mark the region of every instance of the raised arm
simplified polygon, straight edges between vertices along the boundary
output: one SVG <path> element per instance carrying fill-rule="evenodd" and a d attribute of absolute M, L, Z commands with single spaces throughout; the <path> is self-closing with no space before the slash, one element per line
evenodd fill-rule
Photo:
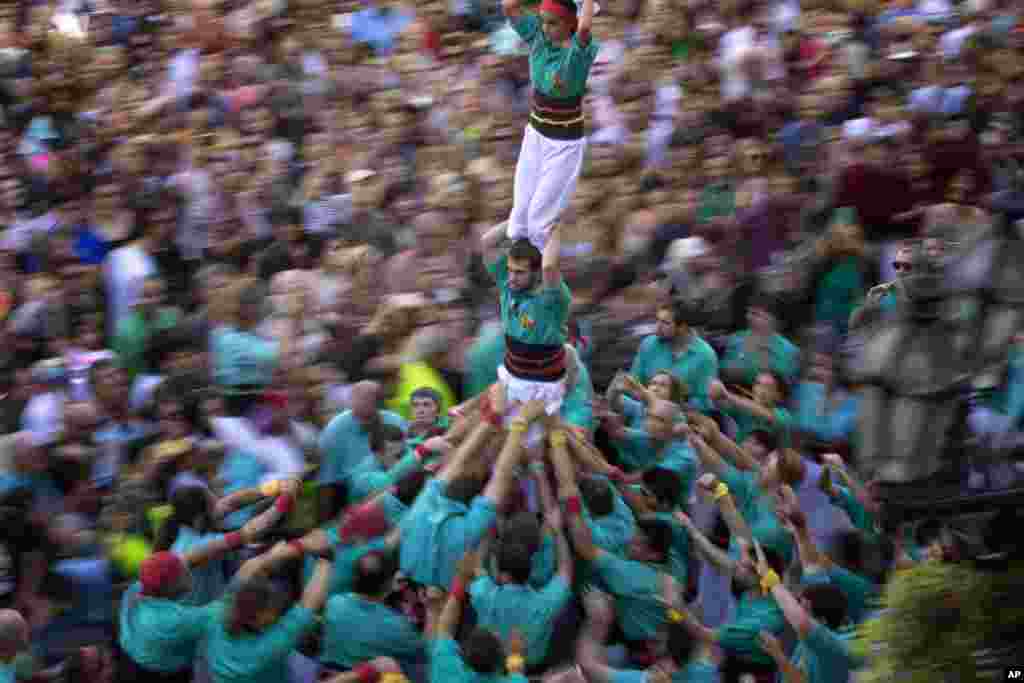
<path fill-rule="evenodd" d="M 474 457 L 487 440 L 496 429 L 486 421 L 475 418 L 469 437 L 458 446 L 437 477 L 440 481 L 449 482 L 457 478 L 466 467 L 470 459 Z"/>
<path fill-rule="evenodd" d="M 481 236 L 480 243 L 483 259 L 485 264 L 490 264 L 496 261 L 499 257 L 500 246 L 505 238 L 507 229 L 507 222 L 503 222 L 491 228 Z M 504 0 L 503 4 L 505 13 L 508 18 L 513 19 L 519 17 L 519 9 L 518 0 Z M 513 14 L 509 14 L 509 5 L 514 6 Z"/>
<path fill-rule="evenodd" d="M 777 420 L 774 411 L 764 407 L 752 400 L 738 395 L 728 390 L 720 380 L 715 380 L 711 386 L 711 395 L 722 407 L 729 407 L 743 412 L 753 417 L 765 420 L 772 424 Z"/>
<path fill-rule="evenodd" d="M 574 570 L 574 561 L 572 549 L 565 535 L 563 519 L 557 503 L 545 509 L 545 521 L 547 526 L 555 536 L 558 573 L 570 586 L 573 582 Z"/>
<path fill-rule="evenodd" d="M 737 508 L 728 487 L 711 473 L 705 473 L 697 482 L 698 488 L 706 498 L 716 505 L 726 523 L 732 537 L 745 542 L 749 545 L 753 544 L 752 533 L 747 522 Z"/>
<path fill-rule="evenodd" d="M 494 471 L 482 495 L 500 506 L 503 503 L 513 483 L 515 470 L 519 463 L 523 450 L 523 441 L 530 425 L 544 410 L 543 404 L 538 401 L 531 401 L 525 405 L 520 416 L 513 420 L 506 441 L 495 465 Z"/>
<path fill-rule="evenodd" d="M 693 522 L 687 514 L 681 511 L 676 511 L 673 516 L 686 530 L 698 554 L 707 562 L 713 565 L 719 573 L 730 576 L 735 574 L 737 567 L 736 561 L 729 557 L 728 554 L 713 544 Z"/>
<path fill-rule="evenodd" d="M 332 570 L 332 562 L 322 558 L 317 561 L 313 575 L 304 590 L 301 600 L 302 606 L 314 612 L 319 611 L 324 605 L 328 597 Z"/>
<path fill-rule="evenodd" d="M 594 13 L 594 0 L 583 0 L 583 4 L 578 18 L 577 29 L 577 40 L 581 46 L 585 46 L 589 45 L 591 38 L 591 32 Z"/>
<path fill-rule="evenodd" d="M 738 469 L 746 471 L 755 471 L 759 469 L 758 463 L 736 443 L 722 432 L 717 423 L 711 418 L 698 414 L 690 417 L 694 428 L 711 448 L 731 463 Z"/>
<path fill-rule="evenodd" d="M 542 254 L 542 270 L 543 284 L 547 287 L 557 287 L 561 285 L 562 279 L 560 269 L 561 247 L 561 223 L 556 223 L 546 241 Z"/>
<path fill-rule="evenodd" d="M 254 541 L 276 524 L 290 512 L 294 505 L 299 486 L 297 482 L 290 480 L 279 485 L 280 494 L 276 499 L 274 504 L 262 513 L 245 524 L 239 532 L 229 533 L 218 539 L 204 544 L 186 553 L 183 558 L 188 567 L 198 567 Z"/>

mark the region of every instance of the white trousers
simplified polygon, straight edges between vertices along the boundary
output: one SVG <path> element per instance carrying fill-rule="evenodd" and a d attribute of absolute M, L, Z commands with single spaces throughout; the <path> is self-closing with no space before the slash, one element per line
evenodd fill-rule
<path fill-rule="evenodd" d="M 525 238 L 538 248 L 542 250 L 558 217 L 568 205 L 575 190 L 582 167 L 585 149 L 585 138 L 574 140 L 558 140 L 547 138 L 535 130 L 532 125 L 527 125 L 516 168 L 513 193 L 513 207 L 508 223 L 507 236 L 513 240 Z"/>
<path fill-rule="evenodd" d="M 521 411 L 523 405 L 534 400 L 543 401 L 547 416 L 556 415 L 560 412 L 566 393 L 565 379 L 554 382 L 536 382 L 515 377 L 509 373 L 505 366 L 501 365 L 498 369 L 499 382 L 506 392 L 507 407 L 504 424 L 508 425 Z M 545 432 L 542 423 L 533 423 L 528 431 L 524 441 L 527 448 L 533 448 L 542 442 Z"/>

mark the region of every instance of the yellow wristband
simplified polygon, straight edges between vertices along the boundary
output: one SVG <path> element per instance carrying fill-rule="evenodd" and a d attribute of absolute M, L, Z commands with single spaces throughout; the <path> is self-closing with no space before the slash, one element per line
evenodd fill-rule
<path fill-rule="evenodd" d="M 511 673 L 515 673 L 522 672 L 525 667 L 525 659 L 520 655 L 517 654 L 511 655 L 506 659 L 506 669 Z"/>
<path fill-rule="evenodd" d="M 766 594 L 771 592 L 773 588 L 780 584 L 781 582 L 780 578 L 776 572 L 770 569 L 760 580 L 761 591 Z"/>
<path fill-rule="evenodd" d="M 713 500 L 717 502 L 722 498 L 729 495 L 729 489 L 727 485 L 723 482 L 719 482 L 715 488 L 713 494 Z"/>
<path fill-rule="evenodd" d="M 276 480 L 263 483 L 260 487 L 261 494 L 266 497 L 274 497 L 280 494 L 279 493 L 281 488 L 281 482 Z"/>
<path fill-rule="evenodd" d="M 559 430 L 551 433 L 549 437 L 550 444 L 555 447 L 561 447 L 567 444 L 568 437 L 565 431 Z"/>
<path fill-rule="evenodd" d="M 682 612 L 676 609 L 672 608 L 667 612 L 667 617 L 669 622 L 675 624 L 682 623 L 685 617 Z"/>
<path fill-rule="evenodd" d="M 524 432 L 528 430 L 529 424 L 525 420 L 517 418 L 517 419 L 512 420 L 509 429 L 512 432 Z"/>

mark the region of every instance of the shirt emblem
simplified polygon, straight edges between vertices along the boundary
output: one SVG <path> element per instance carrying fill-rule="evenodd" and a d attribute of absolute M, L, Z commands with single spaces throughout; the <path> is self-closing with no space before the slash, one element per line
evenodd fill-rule
<path fill-rule="evenodd" d="M 521 313 L 519 317 L 519 323 L 522 328 L 526 330 L 531 330 L 536 326 L 536 322 L 525 313 Z"/>

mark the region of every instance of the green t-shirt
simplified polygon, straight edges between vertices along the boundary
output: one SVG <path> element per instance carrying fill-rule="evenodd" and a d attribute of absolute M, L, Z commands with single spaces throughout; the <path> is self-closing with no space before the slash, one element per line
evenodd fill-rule
<path fill-rule="evenodd" d="M 780 437 L 780 445 L 784 447 L 789 445 L 789 431 L 793 420 L 790 412 L 786 408 L 778 407 L 773 410 L 775 420 L 768 420 L 761 417 L 752 415 L 742 410 L 726 409 L 726 414 L 733 419 L 737 428 L 734 441 L 738 444 L 742 444 L 753 432 L 760 431 L 776 434 Z"/>
<path fill-rule="evenodd" d="M 503 255 L 495 262 L 488 266 L 488 270 L 496 280 L 500 294 L 501 317 L 505 334 L 525 344 L 554 346 L 566 343 L 568 329 L 567 325 L 572 294 L 564 281 L 555 287 L 548 287 L 542 283 L 535 289 L 522 292 L 513 292 L 508 285 L 507 256 Z"/>
<path fill-rule="evenodd" d="M 765 547 L 773 549 L 781 555 L 787 563 L 792 559 L 794 542 L 790 533 L 784 529 L 775 513 L 775 496 L 765 494 L 758 481 L 758 472 L 741 471 L 730 465 L 726 465 L 720 478 L 728 487 L 737 509 L 746 521 L 750 529 L 753 539 Z M 740 556 L 736 538 L 732 537 L 730 541 L 729 555 L 734 558 Z"/>
<path fill-rule="evenodd" d="M 718 377 L 719 364 L 717 355 L 712 347 L 702 338 L 693 333 L 689 343 L 684 350 L 677 354 L 671 343 L 663 341 L 656 335 L 650 335 L 642 341 L 632 364 L 631 373 L 640 382 L 646 385 L 655 374 L 661 371 L 669 370 L 676 377 L 686 383 L 689 391 L 689 404 L 704 413 L 712 408 L 708 395 L 709 383 Z"/>
<path fill-rule="evenodd" d="M 836 633 L 818 622 L 812 628 L 806 637 L 798 643 L 793 655 L 793 664 L 805 674 L 806 683 L 832 683 L 849 680 L 851 672 L 856 668 L 856 662 L 849 645 L 852 633 Z"/>
<path fill-rule="evenodd" d="M 215 603 L 223 611 L 215 617 L 208 631 L 205 647 L 209 673 L 212 683 L 278 683 L 289 680 L 288 657 L 299 643 L 304 634 L 312 628 L 315 622 L 315 613 L 300 605 L 293 606 L 271 626 L 260 633 L 232 635 L 225 628 L 226 608 L 224 601 Z"/>
<path fill-rule="evenodd" d="M 480 674 L 471 669 L 463 660 L 459 646 L 451 637 L 443 637 L 432 642 L 429 648 L 429 683 L 526 683 L 527 679 L 521 674 L 513 674 L 509 675 L 499 674 L 488 675 Z"/>
<path fill-rule="evenodd" d="M 729 654 L 753 663 L 764 664 L 771 664 L 773 660 L 762 649 L 759 640 L 760 632 L 765 631 L 780 637 L 786 629 L 786 623 L 783 613 L 771 596 L 762 596 L 748 590 L 739 600 L 737 604 L 735 618 L 718 629 L 717 644 Z"/>
<path fill-rule="evenodd" d="M 585 94 L 590 69 L 599 51 L 599 44 L 592 38 L 586 47 L 579 43 L 577 35 L 574 34 L 568 47 L 562 47 L 551 42 L 544 33 L 539 15 L 531 13 L 524 13 L 518 18 L 510 22 L 512 27 L 529 48 L 530 75 L 533 87 L 543 95 L 553 98 L 578 98 Z"/>

